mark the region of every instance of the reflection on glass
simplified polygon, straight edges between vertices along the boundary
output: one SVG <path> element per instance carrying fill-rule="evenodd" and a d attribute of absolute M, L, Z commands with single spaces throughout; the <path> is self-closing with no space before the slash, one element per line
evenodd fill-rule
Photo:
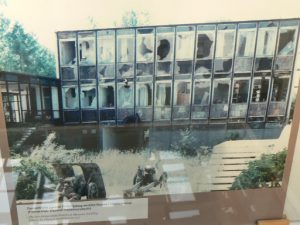
<path fill-rule="evenodd" d="M 79 106 L 78 89 L 77 87 L 63 87 L 62 90 L 63 104 L 63 108 L 66 109 L 77 109 Z"/>
<path fill-rule="evenodd" d="M 248 99 L 249 84 L 249 80 L 235 80 L 234 83 L 233 88 L 232 99 L 232 103 L 247 103 Z"/>
<path fill-rule="evenodd" d="M 273 85 L 271 101 L 275 101 L 278 102 L 282 101 L 286 101 L 286 99 L 288 92 L 289 78 L 274 78 Z"/>
<path fill-rule="evenodd" d="M 252 97 L 252 102 L 266 102 L 268 97 L 269 83 L 269 79 L 265 79 L 264 78 L 260 79 L 255 79 L 253 84 Z"/>
<path fill-rule="evenodd" d="M 194 93 L 193 104 L 196 105 L 207 105 L 209 104 L 210 88 L 210 81 L 206 80 L 202 80 L 204 81 L 195 81 L 194 88 Z"/>
<path fill-rule="evenodd" d="M 102 107 L 114 107 L 114 85 L 113 83 L 110 83 L 106 84 L 101 84 L 99 88 L 99 106 Z"/>
<path fill-rule="evenodd" d="M 143 107 L 147 106 L 151 106 L 152 104 L 152 84 L 150 83 L 137 83 L 136 86 L 136 106 Z"/>
<path fill-rule="evenodd" d="M 133 83 L 129 82 L 127 83 L 125 82 L 124 84 L 120 83 L 118 85 L 118 93 L 117 106 L 120 108 L 133 108 L 134 104 L 134 90 Z"/>
<path fill-rule="evenodd" d="M 191 91 L 190 90 L 191 86 L 189 81 L 176 81 L 175 84 L 175 88 L 174 93 L 175 91 L 174 99 L 175 105 L 180 106 L 186 106 L 190 104 L 190 95 Z"/>

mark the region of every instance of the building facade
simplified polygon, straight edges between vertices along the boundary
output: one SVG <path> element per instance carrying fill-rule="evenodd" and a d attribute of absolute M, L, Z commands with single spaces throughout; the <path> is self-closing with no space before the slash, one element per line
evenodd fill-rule
<path fill-rule="evenodd" d="M 0 71 L 0 90 L 2 97 L 3 108 L 6 122 L 9 123 L 37 122 L 38 121 L 60 122 L 61 116 L 59 98 L 60 89 L 59 87 L 60 83 L 58 79 L 27 74 Z"/>
<path fill-rule="evenodd" d="M 299 28 L 299 19 L 288 19 L 287 20 L 255 21 L 164 26 L 160 26 L 57 32 L 58 44 L 59 68 L 62 96 L 62 114 L 64 123 L 123 123 L 129 121 L 176 123 L 263 123 L 282 122 L 286 120 L 293 75 Z"/>

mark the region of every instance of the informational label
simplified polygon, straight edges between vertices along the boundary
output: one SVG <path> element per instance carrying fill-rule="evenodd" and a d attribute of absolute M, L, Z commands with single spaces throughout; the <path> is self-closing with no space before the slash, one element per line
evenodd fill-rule
<path fill-rule="evenodd" d="M 104 221 L 109 221 L 113 223 L 124 222 L 131 219 L 148 219 L 148 200 L 146 197 L 141 199 L 112 199 L 100 201 L 69 202 L 53 203 L 32 204 L 20 205 L 17 206 L 19 222 L 19 225 L 52 224 L 61 224 Z"/>

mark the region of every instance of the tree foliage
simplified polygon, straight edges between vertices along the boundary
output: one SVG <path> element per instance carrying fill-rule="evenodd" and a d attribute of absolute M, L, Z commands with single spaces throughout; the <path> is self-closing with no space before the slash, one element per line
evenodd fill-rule
<path fill-rule="evenodd" d="M 249 164 L 247 169 L 243 170 L 239 176 L 235 178 L 235 180 L 230 189 L 232 190 L 247 189 L 251 189 L 263 187 L 273 187 L 280 186 L 280 182 L 282 181 L 283 174 L 286 156 L 287 152 L 285 148 L 284 150 L 275 154 L 263 154 L 261 158 L 262 159 L 251 161 Z"/>
<path fill-rule="evenodd" d="M 122 18 L 121 24 L 119 24 L 115 22 L 115 26 L 118 27 L 118 26 L 125 27 L 133 27 L 147 25 L 149 22 L 149 14 L 146 12 L 140 12 L 132 10 L 130 11 L 125 12 Z"/>
<path fill-rule="evenodd" d="M 13 24 L 10 19 L 6 18 L 2 15 L 0 15 L 0 70 L 4 71 L 19 72 L 28 73 L 37 75 L 48 76 L 55 76 L 55 58 L 53 54 L 46 48 L 40 45 L 35 36 L 31 34 L 27 33 L 21 24 L 17 22 Z"/>

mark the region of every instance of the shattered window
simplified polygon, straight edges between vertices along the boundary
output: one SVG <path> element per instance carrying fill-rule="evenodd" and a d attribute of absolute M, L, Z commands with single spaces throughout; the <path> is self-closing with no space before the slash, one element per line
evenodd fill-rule
<path fill-rule="evenodd" d="M 174 99 L 175 105 L 180 106 L 185 106 L 190 105 L 190 101 L 191 85 L 189 81 L 175 81 Z"/>
<path fill-rule="evenodd" d="M 103 64 L 107 64 L 116 62 L 115 61 L 115 32 L 111 30 L 107 30 L 109 31 L 99 31 L 98 34 L 98 63 Z"/>
<path fill-rule="evenodd" d="M 156 52 L 157 70 L 157 74 L 160 75 L 167 75 L 172 73 L 172 63 L 174 55 L 174 28 L 168 27 L 161 27 L 157 28 Z"/>
<path fill-rule="evenodd" d="M 296 40 L 296 33 L 297 27 L 282 27 L 281 26 L 279 35 L 278 54 L 280 56 L 293 55 L 294 53 L 295 46 Z"/>
<path fill-rule="evenodd" d="M 116 77 L 115 76 L 115 65 L 113 64 L 102 64 L 98 66 L 99 79 L 112 78 Z"/>
<path fill-rule="evenodd" d="M 170 106 L 171 104 L 171 82 L 166 82 L 168 83 L 156 83 L 156 95 L 155 99 L 156 101 L 156 106 Z"/>
<path fill-rule="evenodd" d="M 194 93 L 193 104 L 196 105 L 207 105 L 209 104 L 210 90 L 210 81 L 208 80 L 203 80 L 201 81 L 195 81 L 194 86 Z"/>
<path fill-rule="evenodd" d="M 136 86 L 136 106 L 141 107 L 151 106 L 152 104 L 152 83 L 137 83 Z"/>
<path fill-rule="evenodd" d="M 257 57 L 262 56 L 273 56 L 275 48 L 276 42 L 277 27 L 277 23 L 269 22 L 264 22 L 259 24 L 260 27 L 258 33 L 257 45 L 256 54 Z"/>
<path fill-rule="evenodd" d="M 215 39 L 215 26 L 198 26 L 197 37 L 196 54 L 196 58 L 199 59 L 213 58 Z"/>
<path fill-rule="evenodd" d="M 78 79 L 77 68 L 75 67 L 61 67 L 61 79 L 64 80 L 76 80 Z"/>
<path fill-rule="evenodd" d="M 134 86 L 132 82 L 126 82 L 126 81 L 123 83 L 118 83 L 118 91 L 117 102 L 117 106 L 120 108 L 133 108 L 134 106 Z"/>
<path fill-rule="evenodd" d="M 286 98 L 288 94 L 289 78 L 274 78 L 273 84 L 271 101 L 275 101 L 278 102 L 282 101 L 286 101 Z"/>
<path fill-rule="evenodd" d="M 80 66 L 80 79 L 96 79 L 96 67 L 94 66 Z"/>
<path fill-rule="evenodd" d="M 64 109 L 78 109 L 79 107 L 78 89 L 78 88 L 74 86 L 75 87 L 62 87 L 63 106 Z"/>
<path fill-rule="evenodd" d="M 78 47 L 79 63 L 82 65 L 92 65 L 96 64 L 96 54 L 95 37 L 95 33 L 93 32 L 89 32 L 85 33 L 79 33 L 78 36 Z"/>
<path fill-rule="evenodd" d="M 115 84 L 113 83 L 108 83 L 104 84 L 100 84 L 99 89 L 99 107 L 114 107 L 114 90 Z"/>
<path fill-rule="evenodd" d="M 214 80 L 214 87 L 213 100 L 213 104 L 228 104 L 229 90 L 230 83 L 229 85 L 229 80 L 225 79 L 227 80 Z"/>
<path fill-rule="evenodd" d="M 80 89 L 80 93 L 81 105 L 82 108 L 87 108 L 96 109 L 97 107 L 97 98 L 96 87 L 94 86 L 84 86 L 82 85 Z"/>
<path fill-rule="evenodd" d="M 191 26 L 187 27 L 177 27 L 177 31 L 176 48 L 176 60 L 193 59 L 194 49 L 195 28 Z"/>
<path fill-rule="evenodd" d="M 224 24 L 218 26 L 217 42 L 216 51 L 216 57 L 219 58 L 232 58 L 233 54 L 235 38 L 235 25 L 228 25 Z"/>
<path fill-rule="evenodd" d="M 233 86 L 232 98 L 232 102 L 233 104 L 238 103 L 247 103 L 248 101 L 249 84 L 249 80 L 235 80 Z"/>
<path fill-rule="evenodd" d="M 134 60 L 134 41 L 135 43 L 134 36 L 134 30 L 126 29 L 128 30 L 119 30 L 117 33 L 117 51 L 118 55 L 117 56 L 118 62 L 133 62 Z"/>
<path fill-rule="evenodd" d="M 137 32 L 137 61 L 140 62 L 146 62 L 153 61 L 154 51 L 154 33 L 152 28 L 150 29 L 138 29 Z"/>
<path fill-rule="evenodd" d="M 76 51 L 76 34 L 74 33 L 63 33 L 59 35 L 60 42 L 59 40 L 60 52 L 60 60 L 61 66 L 70 66 L 75 65 L 77 64 Z"/>
<path fill-rule="evenodd" d="M 254 80 L 252 90 L 252 102 L 266 102 L 268 98 L 269 84 L 269 79 L 263 78 L 259 78 Z"/>
<path fill-rule="evenodd" d="M 177 27 L 176 52 L 176 62 L 175 73 L 178 74 L 191 74 L 192 72 L 192 61 L 194 54 L 194 47 L 195 31 L 195 27 L 189 26 L 185 27 Z"/>
<path fill-rule="evenodd" d="M 255 40 L 255 36 L 256 30 L 254 29 L 244 29 L 240 28 L 238 32 L 237 43 L 236 56 L 239 57 L 252 57 L 254 54 Z"/>

